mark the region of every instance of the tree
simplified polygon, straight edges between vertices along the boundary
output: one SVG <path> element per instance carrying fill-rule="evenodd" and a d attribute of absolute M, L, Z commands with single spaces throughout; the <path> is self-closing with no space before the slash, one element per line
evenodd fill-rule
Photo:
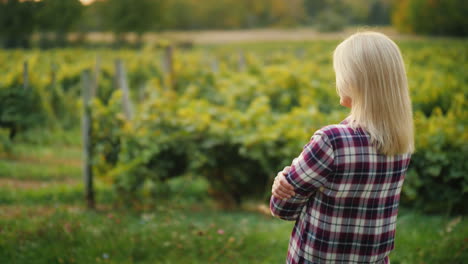
<path fill-rule="evenodd" d="M 373 1 L 370 7 L 369 15 L 368 18 L 368 22 L 369 24 L 378 25 L 385 25 L 390 24 L 390 12 L 388 4 L 383 1 L 379 0 L 375 1 Z"/>
<path fill-rule="evenodd" d="M 138 37 L 138 42 L 141 42 L 141 38 L 144 33 L 154 28 L 161 19 L 159 12 L 161 1 L 155 0 L 140 0 L 136 1 L 132 0 L 107 0 L 102 6 L 103 8 L 102 13 L 105 17 L 105 23 L 107 28 L 113 32 L 116 36 L 118 43 L 122 43 L 125 42 L 124 33 L 135 32 Z"/>
<path fill-rule="evenodd" d="M 327 7 L 327 0 L 304 0 L 304 6 L 307 13 L 310 18 L 313 19 L 323 10 Z"/>
<path fill-rule="evenodd" d="M 182 29 L 186 30 L 188 29 L 192 29 L 197 26 L 194 22 L 196 20 L 195 16 L 201 12 L 196 10 L 196 6 L 191 1 L 183 0 L 171 0 L 169 1 L 165 1 L 164 10 L 163 24 L 165 29 Z"/>
<path fill-rule="evenodd" d="M 42 0 L 39 4 L 37 15 L 37 20 L 38 28 L 41 32 L 41 38 L 44 42 L 45 32 L 52 32 L 55 44 L 63 47 L 67 41 L 67 34 L 79 20 L 83 12 L 83 6 L 79 0 Z"/>
<path fill-rule="evenodd" d="M 300 24 L 305 21 L 306 15 L 304 9 L 304 0 L 290 0 L 286 1 L 282 0 L 272 0 L 270 4 L 271 8 L 270 9 L 270 13 L 273 18 L 273 25 L 288 26 L 292 26 Z"/>
<path fill-rule="evenodd" d="M 468 20 L 465 15 L 468 14 L 468 5 L 465 0 L 403 0 L 395 3 L 394 10 L 392 14 L 392 22 L 400 31 L 425 34 L 438 35 L 467 36 L 468 34 Z"/>
<path fill-rule="evenodd" d="M 35 18 L 34 15 L 35 7 L 36 3 L 32 1 L 8 0 L 0 0 L 0 41 L 5 48 L 11 48 L 20 47 L 27 48 L 30 44 L 30 39 L 34 29 Z"/>

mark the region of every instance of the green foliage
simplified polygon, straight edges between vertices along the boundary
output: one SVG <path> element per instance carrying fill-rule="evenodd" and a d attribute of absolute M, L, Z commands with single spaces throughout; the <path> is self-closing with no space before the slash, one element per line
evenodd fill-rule
<path fill-rule="evenodd" d="M 304 6 L 307 12 L 311 18 L 313 18 L 321 12 L 326 6 L 326 4 L 327 0 L 304 0 Z"/>
<path fill-rule="evenodd" d="M 468 13 L 468 6 L 464 0 L 448 0 L 444 1 L 424 0 L 406 0 L 396 2 L 392 17 L 393 23 L 400 31 L 434 35 L 468 36 L 468 20 L 465 15 Z"/>
<path fill-rule="evenodd" d="M 349 22 L 353 24 L 373 23 L 384 24 L 389 24 L 389 5 L 387 0 L 375 0 L 371 1 L 365 0 L 292 0 L 288 1 L 278 0 L 260 0 L 256 1 L 242 0 L 206 0 L 201 4 L 195 0 L 166 0 L 162 6 L 164 18 L 160 28 L 167 29 L 196 29 L 223 28 L 221 29 L 264 27 L 272 26 L 291 27 L 307 24 L 317 25 L 321 29 L 325 31 L 339 30 Z M 216 18 L 223 16 L 222 20 Z M 320 25 L 326 23 L 325 27 Z M 375 14 L 379 15 L 378 19 Z"/>
<path fill-rule="evenodd" d="M 109 0 L 102 3 L 100 7 L 101 14 L 104 19 L 104 23 L 107 29 L 110 29 L 117 37 L 118 41 L 124 42 L 123 33 L 135 32 L 139 37 L 143 33 L 153 29 L 160 21 L 161 14 L 160 9 L 160 1 L 148 0 L 141 0 L 137 1 L 127 0 Z"/>
<path fill-rule="evenodd" d="M 370 8 L 367 23 L 373 25 L 389 25 L 391 21 L 390 8 L 390 7 L 388 3 L 390 1 L 373 1 L 371 4 Z"/>
<path fill-rule="evenodd" d="M 341 121 L 348 113 L 339 104 L 333 83 L 335 79 L 331 63 L 331 53 L 337 42 L 322 41 L 306 43 L 269 43 L 228 46 L 210 46 L 210 53 L 204 48 L 187 51 L 176 50 L 174 57 L 174 69 L 177 82 L 173 90 L 164 87 L 166 77 L 160 66 L 161 51 L 148 49 L 137 53 L 128 50 L 99 52 L 102 61 L 97 96 L 93 101 L 93 162 L 95 175 L 103 181 L 112 182 L 122 200 L 132 201 L 165 195 L 165 183 L 174 178 L 187 173 L 208 179 L 210 193 L 228 206 L 250 199 L 261 199 L 268 196 L 270 184 L 275 174 L 295 158 L 314 132 L 323 126 Z M 466 105 L 467 88 L 464 67 L 458 62 L 467 61 L 466 41 L 440 40 L 431 42 L 407 41 L 399 43 L 405 59 L 415 116 L 416 148 L 402 192 L 402 203 L 429 212 L 466 212 L 467 177 L 463 157 L 467 156 Z M 79 78 L 81 71 L 95 64 L 96 53 L 79 50 L 56 50 L 39 54 L 28 53 L 31 63 L 31 89 L 40 95 L 41 108 L 47 120 L 61 124 L 66 116 L 67 123 L 78 125 L 81 99 Z M 122 95 L 113 86 L 113 61 L 118 57 L 125 61 L 135 114 L 133 120 L 127 120 L 122 113 Z M 13 91 L 19 86 L 21 75 L 20 67 L 4 67 L 5 74 L 0 92 Z M 19 53 L 0 53 L 4 61 L 22 61 L 25 56 Z M 55 77 L 55 85 L 51 84 L 49 68 L 40 65 L 50 65 L 52 60 L 59 65 Z M 245 70 L 239 70 L 239 49 L 244 50 Z M 212 58 L 217 58 L 218 71 L 211 71 Z"/>
<path fill-rule="evenodd" d="M 338 99 L 332 86 L 331 61 L 316 55 L 310 62 L 298 63 L 286 53 L 276 53 L 272 51 L 267 59 L 261 56 L 247 53 L 248 72 L 238 73 L 233 71 L 237 65 L 229 56 L 221 64 L 221 72 L 217 74 L 202 70 L 200 64 L 203 60 L 196 53 L 191 57 L 179 57 L 175 65 L 192 65 L 176 72 L 180 81 L 177 88 L 180 96 L 155 86 L 139 109 L 140 115 L 120 128 L 124 147 L 117 163 L 118 179 L 131 179 L 134 193 L 149 179 L 155 183 L 188 171 L 202 175 L 209 180 L 212 194 L 227 205 L 236 204 L 248 198 L 260 198 L 268 193 L 267 187 L 277 171 L 291 162 L 314 131 L 324 125 L 339 122 L 347 114 L 335 103 Z M 460 120 L 466 120 L 465 90 L 462 70 L 452 63 L 457 55 L 464 51 L 462 43 L 452 42 L 452 50 L 445 50 L 445 57 L 430 59 L 425 54 L 443 47 L 421 48 L 419 43 L 401 44 L 409 66 L 408 71 L 415 109 L 416 141 L 417 148 L 402 195 L 402 202 L 428 212 L 439 212 L 444 211 L 467 212 L 462 202 L 467 193 L 464 163 L 458 159 L 466 155 L 466 133 Z M 309 47 L 308 54 L 327 54 L 325 46 Z M 444 110 L 437 110 L 439 106 Z"/>
<path fill-rule="evenodd" d="M 316 17 L 315 22 L 317 23 L 317 27 L 319 31 L 326 32 L 340 31 L 344 28 L 347 23 L 346 18 L 332 9 L 327 9 L 322 12 Z"/>
<path fill-rule="evenodd" d="M 304 22 L 306 15 L 303 10 L 303 0 L 293 0 L 286 2 L 279 0 L 260 0 L 256 1 L 240 0 L 205 0 L 202 5 L 199 1 L 193 0 L 173 0 L 169 1 L 164 1 L 162 14 L 164 18 L 161 29 L 181 29 L 185 30 L 198 29 L 224 29 L 247 28 L 273 26 L 294 26 Z M 218 18 L 223 16 L 223 20 Z"/>
<path fill-rule="evenodd" d="M 0 101 L 2 106 L 0 109 L 0 127 L 9 129 L 12 139 L 19 132 L 32 130 L 38 127 L 47 128 L 61 127 L 66 128 L 78 125 L 75 123 L 80 113 L 75 110 L 78 101 L 76 99 L 78 94 L 79 82 L 79 72 L 68 69 L 53 69 L 56 67 L 43 67 L 46 65 L 51 65 L 51 56 L 52 52 L 43 54 L 18 51 L 5 51 L 0 53 L 1 60 L 8 61 L 2 68 L 4 73 L 2 81 L 0 85 Z M 23 60 L 28 61 L 28 87 L 23 88 L 24 78 L 22 67 Z M 67 58 L 59 58 L 65 62 Z M 70 74 L 75 74 L 71 79 Z"/>
<path fill-rule="evenodd" d="M 34 31 L 40 31 L 40 41 L 41 47 L 48 47 L 51 45 L 62 45 L 66 44 L 66 35 L 79 20 L 83 11 L 83 7 L 79 0 L 50 0 L 36 1 L 28 0 L 24 1 L 16 0 L 8 0 L 4 1 L 0 1 L 0 44 L 6 48 L 14 48 L 18 47 L 29 48 L 31 37 Z M 53 34 L 53 39 L 47 36 L 51 33 Z"/>
<path fill-rule="evenodd" d="M 37 16 L 39 20 L 39 30 L 44 31 L 68 32 L 80 17 L 82 10 L 82 6 L 79 0 L 44 0 L 39 4 L 41 4 L 39 13 Z"/>
<path fill-rule="evenodd" d="M 123 115 L 121 114 L 122 104 L 120 103 L 121 95 L 119 92 L 118 96 L 113 96 L 109 101 L 107 106 L 103 105 L 100 100 L 94 100 L 91 107 L 92 109 L 92 118 L 94 122 L 92 124 L 92 145 L 96 154 L 93 158 L 95 159 L 96 166 L 94 166 L 95 170 L 98 174 L 103 174 L 99 172 L 108 171 L 116 165 L 121 147 L 121 137 L 122 137 L 120 129 L 123 125 L 125 121 Z"/>
<path fill-rule="evenodd" d="M 403 202 L 414 203 L 418 207 L 425 211 L 434 213 L 448 211 L 446 212 L 454 211 L 464 213 L 468 213 L 468 207 L 465 202 L 468 197 L 468 178 L 465 174 L 468 168 L 465 158 L 468 153 L 468 134 L 465 130 L 468 115 L 467 106 L 463 94 L 456 94 L 453 99 L 452 109 L 444 116 L 439 108 L 436 108 L 430 117 L 426 117 L 420 112 L 416 112 L 416 126 L 419 130 L 424 132 L 417 135 L 416 142 L 418 149 L 412 160 L 411 168 L 408 174 L 408 181 L 405 186 L 405 193 L 407 200 Z"/>
<path fill-rule="evenodd" d="M 12 144 L 10 138 L 10 129 L 0 128 L 0 153 L 7 153 L 11 152 L 12 148 Z"/>
<path fill-rule="evenodd" d="M 180 65 L 192 65 L 177 73 L 177 90 L 184 96 L 179 96 L 171 91 L 166 91 L 159 86 L 161 82 L 153 81 L 154 87 L 148 91 L 147 98 L 140 106 L 139 114 L 131 121 L 124 120 L 120 108 L 121 96 L 119 91 L 114 93 L 107 108 L 97 100 L 94 108 L 96 146 L 97 151 L 96 164 L 98 168 L 104 168 L 97 173 L 106 178 L 114 178 L 122 197 L 138 193 L 144 186 L 146 182 L 158 183 L 190 171 L 207 177 L 212 187 L 211 192 L 227 204 L 237 204 L 248 198 L 263 198 L 278 164 L 287 164 L 297 153 L 311 135 L 307 131 L 318 128 L 329 117 L 336 122 L 343 114 L 332 114 L 327 117 L 321 116 L 315 107 L 305 105 L 310 102 L 307 98 L 301 99 L 300 94 L 309 94 L 321 102 L 318 106 L 329 112 L 338 106 L 332 107 L 326 102 L 331 98 L 338 99 L 334 91 L 319 89 L 325 82 L 316 81 L 309 83 L 300 72 L 312 71 L 319 72 L 323 70 L 314 64 L 297 72 L 287 69 L 287 53 L 279 53 L 269 66 L 260 67 L 263 63 L 255 56 L 249 53 L 246 58 L 250 64 L 248 72 L 242 74 L 226 69 L 219 76 L 207 71 L 199 64 L 204 61 L 197 55 L 180 57 L 181 62 L 176 62 L 176 68 Z M 288 129 L 311 118 L 315 119 L 305 127 L 294 131 Z M 226 67 L 237 68 L 237 63 L 228 58 Z M 298 109 L 300 105 L 307 107 L 305 112 Z M 118 159 L 107 158 L 116 155 L 118 150 Z M 294 67 L 300 68 L 299 64 Z"/>
<path fill-rule="evenodd" d="M 78 22 L 83 12 L 83 6 L 79 0 L 44 0 L 38 3 L 37 11 L 35 14 L 37 22 L 36 27 L 41 33 L 41 47 L 47 45 L 44 34 L 53 32 L 55 45 L 63 46 L 67 42 L 66 35 Z"/>
<path fill-rule="evenodd" d="M 37 92 L 33 89 L 25 89 L 20 86 L 14 86 L 7 89 L 0 89 L 0 105 L 2 106 L 0 109 L 0 127 L 9 130 L 9 138 L 13 139 L 17 132 L 35 127 L 44 122 L 46 117 L 43 112 Z"/>
<path fill-rule="evenodd" d="M 22 47 L 27 48 L 30 44 L 30 39 L 31 35 L 34 30 L 35 16 L 35 8 L 37 4 L 32 1 L 8 0 L 4 1 L 0 1 L 0 42 L 5 48 Z"/>
<path fill-rule="evenodd" d="M 370 2 L 366 0 L 286 0 L 206 0 L 202 2 L 195 0 L 117 0 L 95 1 L 85 6 L 78 0 L 51 0 L 35 1 L 5 0 L 0 3 L 0 39 L 4 47 L 10 48 L 19 47 L 28 47 L 33 33 L 38 33 L 38 46 L 42 48 L 48 48 L 67 45 L 68 33 L 72 32 L 76 33 L 74 40 L 77 44 L 85 40 L 85 32 L 114 32 L 118 45 L 126 42 L 125 33 L 136 33 L 138 46 L 142 43 L 142 37 L 144 33 L 153 31 L 166 30 L 232 29 L 270 27 L 293 27 L 314 24 L 322 31 L 335 31 L 340 30 L 349 23 L 354 24 L 385 24 L 388 19 L 388 0 L 374 0 Z"/>

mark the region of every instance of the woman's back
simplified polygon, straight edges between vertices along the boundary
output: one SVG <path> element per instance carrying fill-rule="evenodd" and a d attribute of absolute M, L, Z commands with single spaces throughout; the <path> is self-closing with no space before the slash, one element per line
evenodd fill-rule
<path fill-rule="evenodd" d="M 340 100 L 340 104 L 351 109 L 347 119 L 339 124 L 326 126 L 316 132 L 298 157 L 293 162 L 290 168 L 279 173 L 273 185 L 270 206 L 272 214 L 286 220 L 295 220 L 296 224 L 292 232 L 288 253 L 288 263 L 389 263 L 388 255 L 393 248 L 400 193 L 414 147 L 413 123 L 412 110 L 403 58 L 397 45 L 385 35 L 375 32 L 363 32 L 354 34 L 339 44 L 333 54 L 333 65 L 336 76 L 336 87 Z"/>
<path fill-rule="evenodd" d="M 293 163 L 287 178 L 289 183 L 295 187 L 297 196 L 294 201 L 272 198 L 270 206 L 273 214 L 286 220 L 297 220 L 289 245 L 288 263 L 388 263 L 388 255 L 393 248 L 400 192 L 410 160 L 410 154 L 390 156 L 378 154 L 376 147 L 371 144 L 369 134 L 360 128 L 352 129 L 345 120 L 341 124 L 327 126 L 316 132 L 301 154 Z"/>

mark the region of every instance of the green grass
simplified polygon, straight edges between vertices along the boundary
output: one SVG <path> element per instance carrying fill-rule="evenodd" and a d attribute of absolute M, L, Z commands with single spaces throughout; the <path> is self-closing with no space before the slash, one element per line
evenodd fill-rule
<path fill-rule="evenodd" d="M 0 161 L 0 178 L 9 178 L 21 180 L 37 180 L 46 181 L 63 180 L 68 178 L 72 178 L 76 179 L 81 177 L 81 168 L 75 165 L 59 164 L 61 163 L 56 164 L 50 163 L 25 161 L 17 160 L 5 159 Z"/>
<path fill-rule="evenodd" d="M 84 209 L 83 188 L 81 181 L 80 168 L 75 165 L 80 158 L 79 147 L 62 144 L 42 146 L 34 142 L 15 145 L 14 155 L 0 161 L 0 180 L 11 180 L 21 184 L 29 181 L 30 185 L 0 186 L 0 263 L 20 264 L 27 263 L 235 263 L 284 263 L 293 223 L 275 219 L 267 214 L 241 209 L 228 211 L 217 209 L 215 203 L 206 195 L 209 184 L 204 180 L 190 175 L 172 180 L 167 186 L 163 186 L 165 198 L 130 209 L 114 207 L 116 198 L 110 186 L 98 181 L 96 187 L 98 210 L 92 211 Z M 464 263 L 468 258 L 468 220 L 464 217 L 433 216 L 420 214 L 402 207 L 398 218 L 395 250 L 390 254 L 391 264 L 448 263 Z M 42 182 L 46 185 L 34 186 Z"/>
<path fill-rule="evenodd" d="M 143 212 L 124 210 L 89 212 L 83 209 L 68 210 L 64 207 L 60 207 L 51 215 L 0 220 L 2 228 L 0 239 L 0 263 L 86 263 L 104 262 L 109 263 L 284 263 L 290 231 L 293 223 L 279 220 L 261 214 L 241 211 L 219 211 L 200 207 L 172 209 L 170 204 L 162 204 L 156 208 Z M 390 255 L 391 263 L 461 263 L 468 258 L 467 249 L 468 220 L 463 219 L 447 233 L 447 226 L 451 220 L 436 216 L 431 217 L 408 213 L 399 217 L 395 250 Z"/>
<path fill-rule="evenodd" d="M 0 239 L 0 263 L 7 263 L 39 263 L 60 263 L 60 258 L 66 263 L 93 263 L 103 261 L 111 263 L 271 263 L 284 261 L 288 241 L 287 236 L 292 224 L 273 220 L 269 217 L 245 212 L 239 212 L 172 210 L 165 206 L 151 212 L 143 213 L 124 211 L 103 212 L 99 213 L 81 211 L 71 213 L 64 210 L 58 211 L 51 216 L 0 222 L 3 227 L 2 235 Z"/>
<path fill-rule="evenodd" d="M 11 188 L 1 187 L 0 190 L 0 205 L 40 205 L 63 204 L 72 204 L 81 203 L 83 200 L 83 184 L 76 185 L 58 184 L 49 187 L 43 188 L 20 189 L 16 190 Z M 96 185 L 95 191 L 97 194 L 96 200 L 99 202 L 110 202 L 112 199 L 112 192 L 110 187 L 101 185 Z"/>
<path fill-rule="evenodd" d="M 12 152 L 10 156 L 17 157 L 28 157 L 36 159 L 44 159 L 42 160 L 52 159 L 52 161 L 80 161 L 82 154 L 82 149 L 78 146 L 54 145 L 49 144 L 43 145 L 41 144 L 38 148 L 36 144 L 27 144 L 21 143 L 19 144 L 15 144 Z"/>
<path fill-rule="evenodd" d="M 76 142 L 72 142 L 80 135 L 75 131 L 66 133 L 53 131 L 49 132 L 43 131 L 32 131 L 19 136 L 17 140 L 21 140 L 22 143 L 14 143 L 10 153 L 0 153 L 0 178 L 7 178 L 21 180 L 29 180 L 52 181 L 68 179 L 73 178 L 77 179 L 81 177 L 81 162 L 82 150 Z M 56 141 L 52 141 L 55 137 Z"/>
<path fill-rule="evenodd" d="M 395 250 L 390 254 L 391 263 L 400 263 L 404 264 L 417 263 L 465 263 L 468 258 L 468 219 L 465 217 L 455 217 L 449 218 L 441 216 L 431 216 L 411 213 L 409 212 L 404 214 L 400 214 L 397 223 L 397 232 L 395 242 Z"/>

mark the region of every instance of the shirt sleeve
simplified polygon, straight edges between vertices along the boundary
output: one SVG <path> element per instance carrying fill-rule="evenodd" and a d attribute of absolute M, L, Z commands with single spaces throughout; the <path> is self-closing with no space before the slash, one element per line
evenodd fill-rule
<path fill-rule="evenodd" d="M 295 195 L 288 199 L 282 200 L 271 196 L 270 203 L 270 210 L 273 216 L 279 217 L 284 220 L 296 220 L 305 205 L 313 193 L 327 182 L 327 178 L 333 171 L 334 154 L 332 146 L 328 138 L 323 132 L 319 130 L 314 134 L 309 142 L 304 146 L 303 150 L 298 157 L 294 159 L 289 172 L 285 179 L 294 187 Z"/>

